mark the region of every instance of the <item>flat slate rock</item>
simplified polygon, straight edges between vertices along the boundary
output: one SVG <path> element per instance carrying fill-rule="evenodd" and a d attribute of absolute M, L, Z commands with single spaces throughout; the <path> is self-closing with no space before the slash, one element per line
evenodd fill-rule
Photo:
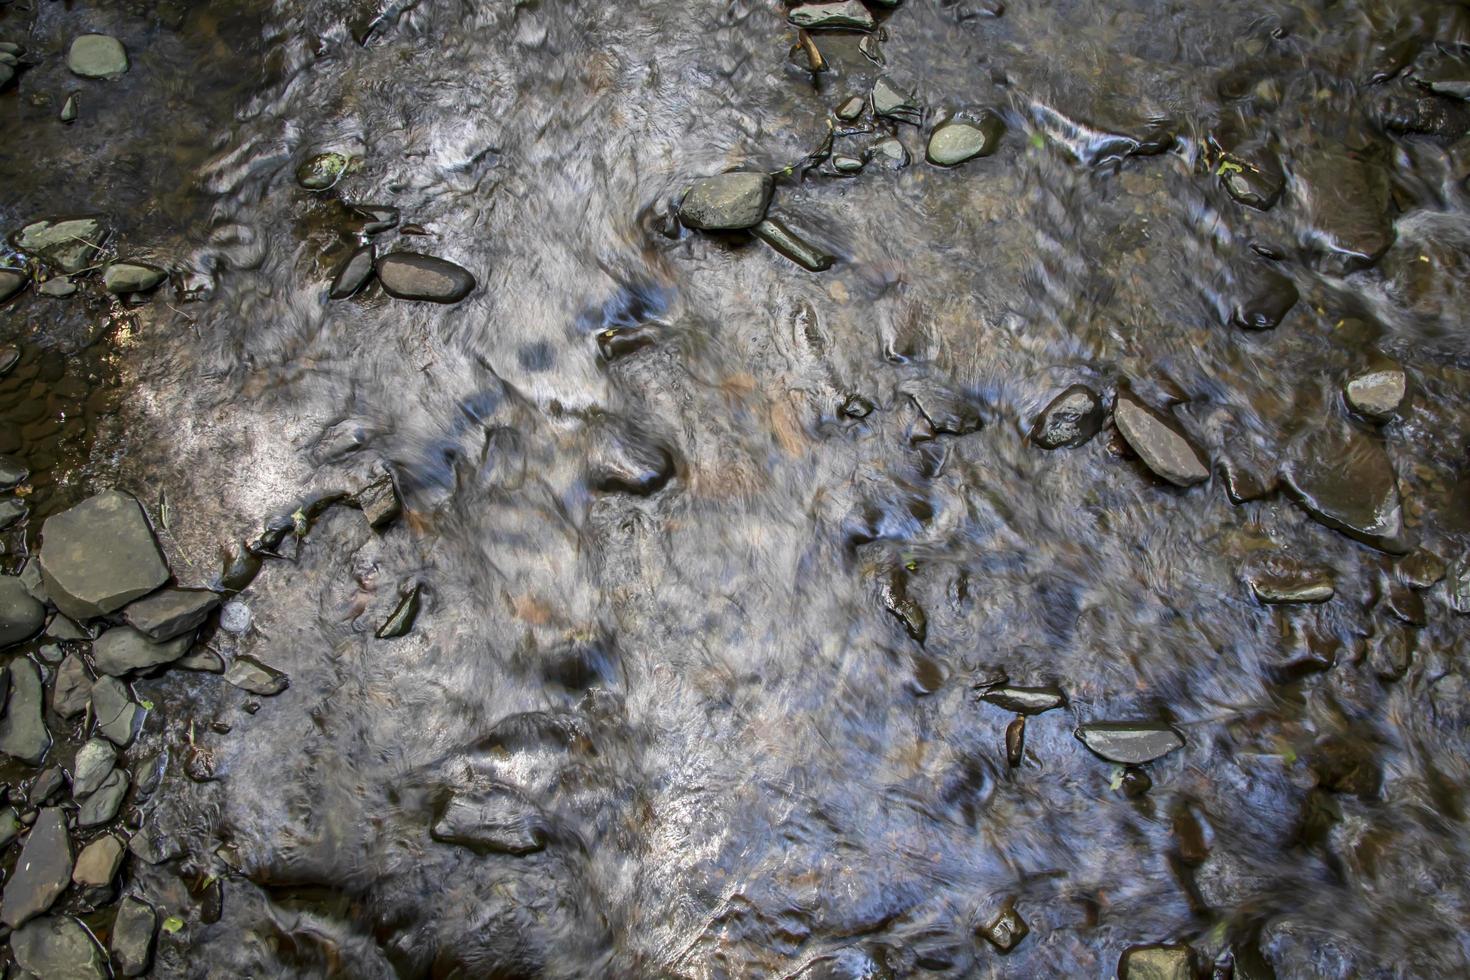
<path fill-rule="evenodd" d="M 764 218 L 773 192 L 774 182 L 769 174 L 756 172 L 731 172 L 695 180 L 679 206 L 680 222 L 689 228 L 714 231 L 747 229 L 755 226 Z"/>
<path fill-rule="evenodd" d="M 476 287 L 476 281 L 473 275 L 463 268 L 444 259 L 419 253 L 403 251 L 386 254 L 377 260 L 376 272 L 384 290 L 395 298 L 451 304 L 461 301 Z"/>
<path fill-rule="evenodd" d="M 145 709 L 133 700 L 127 686 L 116 678 L 103 674 L 93 685 L 91 695 L 94 715 L 97 720 L 98 730 L 115 745 L 125 748 L 132 742 L 146 715 Z"/>
<path fill-rule="evenodd" d="M 1284 485 L 1305 511 L 1320 522 L 1376 548 L 1393 553 L 1406 553 L 1401 500 L 1393 467 L 1381 444 L 1368 436 L 1350 431 L 1317 434 L 1301 439 L 1282 471 Z"/>
<path fill-rule="evenodd" d="M 100 673 L 115 676 L 123 676 L 132 672 L 174 662 L 187 653 L 193 639 L 192 632 L 161 642 L 155 642 L 146 635 L 128 626 L 118 626 L 105 631 L 93 644 L 93 662 Z"/>
<path fill-rule="evenodd" d="M 79 714 L 86 708 L 91 696 L 92 678 L 83 659 L 76 652 L 66 656 L 57 670 L 53 687 L 52 704 L 53 710 L 64 719 L 69 719 Z"/>
<path fill-rule="evenodd" d="M 286 674 L 248 655 L 237 656 L 225 673 L 225 680 L 236 687 L 261 696 L 274 696 L 285 690 L 289 685 L 289 679 Z"/>
<path fill-rule="evenodd" d="M 109 292 L 119 295 L 143 292 L 153 289 L 167 279 L 167 271 L 149 264 L 140 262 L 125 261 L 108 264 L 103 273 L 104 286 Z"/>
<path fill-rule="evenodd" d="M 11 242 L 16 248 L 42 259 L 68 274 L 78 273 L 94 264 L 110 233 L 105 221 L 99 216 L 90 215 L 38 220 L 27 225 L 11 237 Z"/>
<path fill-rule="evenodd" d="M 124 620 L 136 630 L 155 642 L 171 640 L 201 626 L 222 600 L 219 594 L 207 589 L 166 588 L 128 605 L 123 613 Z"/>
<path fill-rule="evenodd" d="M 84 888 L 105 888 L 111 885 L 121 867 L 125 851 L 122 842 L 113 834 L 106 834 L 87 844 L 78 855 L 72 874 L 72 882 Z"/>
<path fill-rule="evenodd" d="M 0 304 L 20 291 L 28 281 L 28 276 L 22 272 L 9 269 L 0 269 Z"/>
<path fill-rule="evenodd" d="M 1099 432 L 1105 415 L 1100 396 L 1087 385 L 1077 384 L 1069 387 L 1050 402 L 1034 423 L 1030 433 L 1031 442 L 1043 449 L 1074 448 L 1084 444 Z"/>
<path fill-rule="evenodd" d="M 40 566 L 46 589 L 56 606 L 70 618 L 82 620 L 106 615 L 153 591 L 169 579 L 169 572 L 142 507 L 132 495 L 109 489 L 47 519 L 41 533 Z"/>
<path fill-rule="evenodd" d="M 1163 479 L 1180 487 L 1192 486 L 1208 479 L 1210 471 L 1202 452 L 1174 419 L 1144 403 L 1126 389 L 1118 392 L 1114 409 L 1114 422 L 1122 436 L 1150 470 Z"/>
<path fill-rule="evenodd" d="M 31 919 L 46 912 L 69 885 L 73 868 L 73 854 L 64 813 L 59 807 L 43 808 L 25 841 L 14 871 L 4 890 L 3 903 L 0 907 L 0 922 L 17 929 Z"/>
<path fill-rule="evenodd" d="M 112 929 L 110 944 L 113 964 L 118 974 L 123 977 L 137 977 L 146 974 L 151 963 L 159 919 L 156 909 L 149 902 L 134 896 L 127 896 L 119 905 Z"/>
<path fill-rule="evenodd" d="M 19 643 L 36 635 L 45 624 L 45 607 L 34 598 L 18 576 L 0 576 L 0 648 Z"/>
<path fill-rule="evenodd" d="M 43 980 L 105 980 L 109 977 L 105 952 L 85 924 L 71 915 L 40 917 L 11 936 L 11 947 L 17 964 L 28 974 Z"/>
<path fill-rule="evenodd" d="M 67 54 L 67 67 L 73 74 L 88 78 L 110 78 L 119 76 L 127 72 L 130 66 L 126 51 L 121 42 L 111 36 L 99 34 L 87 34 L 77 37 L 72 43 Z"/>
<path fill-rule="evenodd" d="M 94 793 L 104 782 L 115 766 L 117 757 L 115 748 L 106 739 L 94 737 L 84 744 L 78 751 L 74 759 L 72 780 L 74 798 L 80 799 Z"/>
<path fill-rule="evenodd" d="M 544 849 L 548 837 L 546 820 L 539 808 L 509 787 L 498 787 L 486 791 L 469 794 L 457 794 L 451 797 L 431 831 L 431 836 L 436 840 L 487 852 L 523 855 Z"/>
<path fill-rule="evenodd" d="M 129 779 L 126 771 L 120 768 L 114 768 L 95 792 L 82 801 L 78 814 L 78 827 L 85 828 L 100 826 L 109 822 L 115 817 L 120 809 L 129 787 Z"/>
<path fill-rule="evenodd" d="M 52 743 L 51 736 L 44 723 L 44 692 L 39 666 L 27 658 L 17 658 L 8 665 L 10 692 L 6 712 L 0 720 L 0 751 L 33 767 L 40 765 Z"/>
<path fill-rule="evenodd" d="M 1316 251 L 1325 270 L 1334 273 L 1343 273 L 1371 266 L 1388 250 L 1396 238 L 1391 215 L 1391 189 L 1387 172 L 1377 164 L 1338 153 L 1318 153 L 1296 161 L 1293 186 L 1297 195 L 1304 203 L 1308 222 L 1307 244 Z"/>
<path fill-rule="evenodd" d="M 985 690 L 981 695 L 981 700 L 1006 710 L 1026 715 L 1035 715 L 1061 707 L 1067 702 L 1060 688 L 1054 686 L 1030 687 L 1007 685 L 1001 685 Z"/>
<path fill-rule="evenodd" d="M 1185 742 L 1182 736 L 1170 726 L 1162 723 L 1100 722 L 1080 725 L 1074 735 L 1092 752 L 1104 760 L 1127 765 L 1139 765 L 1153 761 L 1183 746 Z"/>

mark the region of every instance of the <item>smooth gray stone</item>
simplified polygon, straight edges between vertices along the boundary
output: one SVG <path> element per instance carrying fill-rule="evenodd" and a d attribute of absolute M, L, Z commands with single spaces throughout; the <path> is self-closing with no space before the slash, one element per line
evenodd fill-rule
<path fill-rule="evenodd" d="M 129 625 L 155 642 L 169 641 L 201 626 L 222 600 L 219 594 L 206 589 L 166 588 L 130 604 L 123 612 L 123 617 Z"/>
<path fill-rule="evenodd" d="M 67 67 L 73 73 L 81 77 L 92 78 L 112 78 L 128 72 L 130 65 L 124 46 L 115 37 L 99 34 L 86 34 L 78 37 L 72 42 L 67 57 Z"/>
<path fill-rule="evenodd" d="M 0 269 L 0 304 L 22 290 L 28 281 L 28 276 L 22 272 L 9 269 Z"/>
<path fill-rule="evenodd" d="M 1074 734 L 1092 752 L 1105 760 L 1126 765 L 1138 765 L 1155 760 L 1185 745 L 1183 737 L 1172 727 L 1162 723 L 1100 722 L 1078 726 Z"/>
<path fill-rule="evenodd" d="M 110 489 L 46 520 L 41 536 L 40 565 L 47 591 L 58 608 L 73 619 L 83 620 L 106 615 L 153 591 L 169 579 L 169 572 L 142 507 L 131 495 Z"/>
<path fill-rule="evenodd" d="M 110 945 L 113 963 L 119 975 L 123 977 L 137 977 L 146 974 L 151 963 L 159 919 L 156 909 L 149 903 L 135 896 L 127 896 L 119 904 L 112 930 Z"/>
<path fill-rule="evenodd" d="M 95 792 L 82 801 L 78 814 L 78 827 L 89 828 L 102 825 L 112 820 L 120 809 L 129 787 L 129 779 L 126 771 L 120 768 L 114 768 Z"/>
<path fill-rule="evenodd" d="M 248 692 L 262 696 L 274 696 L 285 690 L 289 685 L 289 679 L 286 674 L 271 667 L 248 655 L 243 655 L 236 658 L 226 671 L 224 679 L 231 684 Z"/>
<path fill-rule="evenodd" d="M 64 813 L 58 806 L 41 810 L 23 846 L 12 877 L 5 885 L 3 903 L 0 907 L 0 920 L 12 928 L 18 928 L 34 917 L 47 911 L 70 883 L 73 866 L 73 854 Z"/>
<path fill-rule="evenodd" d="M 147 291 L 153 289 L 167 279 L 167 272 L 155 266 L 140 262 L 126 261 L 109 264 L 103 272 L 104 287 L 111 293 L 120 295 Z"/>
<path fill-rule="evenodd" d="M 68 274 L 76 274 L 93 265 L 97 260 L 110 232 L 103 219 L 97 216 L 78 216 L 38 220 L 27 225 L 11 237 L 11 243 L 20 250 L 39 257 Z"/>
<path fill-rule="evenodd" d="M 43 717 L 44 691 L 39 667 L 29 659 L 19 658 L 9 664 L 10 692 L 7 709 L 0 721 L 0 751 L 35 767 L 40 765 L 52 743 L 51 735 L 45 726 Z"/>
<path fill-rule="evenodd" d="M 108 973 L 105 953 L 89 929 L 77 918 L 67 915 L 38 918 L 11 936 L 11 947 L 18 965 L 38 980 L 106 980 Z"/>
<path fill-rule="evenodd" d="M 0 576 L 0 648 L 19 643 L 36 635 L 45 624 L 45 607 L 31 595 L 18 576 Z"/>
<path fill-rule="evenodd" d="M 99 730 L 113 744 L 124 748 L 128 746 L 136 735 L 146 716 L 146 711 L 132 699 L 126 685 L 114 677 L 103 675 L 97 679 L 92 688 L 92 703 Z"/>
<path fill-rule="evenodd" d="M 1055 686 L 1031 687 L 1001 685 L 987 689 L 982 694 L 980 699 L 1005 710 L 1027 715 L 1039 714 L 1063 706 L 1066 702 L 1063 692 Z"/>
<path fill-rule="evenodd" d="M 394 252 L 377 259 L 376 272 L 384 290 L 395 298 L 451 304 L 461 301 L 476 287 L 476 281 L 472 274 L 458 265 L 438 257 L 411 252 Z"/>
<path fill-rule="evenodd" d="M 111 743 L 104 739 L 93 737 L 78 750 L 73 763 L 73 798 L 80 799 L 94 793 L 104 782 L 115 766 L 117 754 Z"/>
<path fill-rule="evenodd" d="M 347 298 L 358 292 L 373 274 L 376 257 L 376 251 L 374 245 L 368 244 L 357 249 L 344 261 L 335 274 L 328 296 L 334 300 Z"/>
<path fill-rule="evenodd" d="M 1128 444 L 1151 470 L 1160 477 L 1180 487 L 1192 486 L 1208 479 L 1210 470 L 1202 452 L 1174 419 L 1145 404 L 1128 390 L 1119 390 L 1114 409 L 1114 423 Z"/>
<path fill-rule="evenodd" d="M 774 182 L 769 174 L 753 172 L 732 172 L 695 180 L 679 206 L 679 219 L 686 227 L 703 230 L 740 230 L 753 227 L 764 218 L 774 189 Z"/>
<path fill-rule="evenodd" d="M 788 14 L 788 22 L 797 27 L 811 29 L 851 29 L 869 31 L 875 27 L 875 21 L 872 15 L 859 0 L 840 0 L 836 2 L 806 4 L 792 8 Z"/>
<path fill-rule="evenodd" d="M 951 167 L 972 159 L 991 155 L 998 149 L 1005 127 L 999 116 L 987 115 L 981 121 L 951 120 L 940 124 L 932 130 L 926 151 L 928 162 L 941 166 Z"/>
<path fill-rule="evenodd" d="M 77 653 L 67 655 L 57 670 L 53 690 L 52 707 L 62 718 L 69 719 L 74 717 L 85 709 L 91 697 L 92 679 L 82 658 Z"/>
<path fill-rule="evenodd" d="M 72 875 L 73 883 L 85 889 L 106 889 L 113 883 L 122 864 L 125 853 L 124 845 L 115 835 L 107 834 L 87 844 L 78 855 Z"/>
<path fill-rule="evenodd" d="M 134 671 L 143 670 L 175 661 L 187 653 L 194 636 L 190 633 L 162 642 L 153 642 L 148 636 L 128 626 L 119 626 L 107 630 L 93 643 L 93 662 L 100 673 L 116 676 L 122 676 Z"/>

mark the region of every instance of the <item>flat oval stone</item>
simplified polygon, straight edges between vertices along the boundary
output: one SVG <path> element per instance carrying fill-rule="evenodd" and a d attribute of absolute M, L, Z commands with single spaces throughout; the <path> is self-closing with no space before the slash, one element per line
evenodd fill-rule
<path fill-rule="evenodd" d="M 1202 453 L 1174 420 L 1142 402 L 1128 390 L 1118 392 L 1114 410 L 1114 422 L 1128 444 L 1154 473 L 1171 483 L 1184 488 L 1208 480 L 1209 470 Z"/>
<path fill-rule="evenodd" d="M 859 0 L 841 0 L 841 2 L 807 4 L 793 8 L 788 15 L 788 22 L 795 26 L 808 29 L 835 28 L 853 29 L 866 31 L 874 29 L 875 21 L 872 15 Z"/>
<path fill-rule="evenodd" d="M 72 73 L 85 78 L 112 78 L 126 73 L 130 67 L 128 56 L 121 42 L 111 36 L 98 34 L 86 34 L 75 39 L 70 47 L 67 58 L 67 66 Z"/>
<path fill-rule="evenodd" d="M 167 273 L 162 269 L 145 263 L 127 261 L 111 263 L 104 271 L 103 278 L 106 289 L 113 294 L 126 294 L 146 291 L 155 288 L 167 278 Z"/>
<path fill-rule="evenodd" d="M 679 207 L 679 218 L 686 227 L 703 230 L 740 230 L 753 227 L 764 218 L 773 192 L 774 182 L 769 174 L 753 172 L 732 172 L 695 180 Z"/>
<path fill-rule="evenodd" d="M 930 163 L 941 166 L 953 166 L 971 159 L 991 155 L 997 150 L 1004 131 L 1004 124 L 997 116 L 988 115 L 978 123 L 961 120 L 951 120 L 936 126 L 931 133 L 926 152 L 926 156 Z"/>
<path fill-rule="evenodd" d="M 1386 421 L 1392 419 L 1401 406 L 1407 390 L 1407 378 L 1403 368 L 1396 364 L 1389 363 L 1363 371 L 1348 380 L 1344 387 L 1344 397 L 1352 409 L 1375 421 Z"/>
<path fill-rule="evenodd" d="M 376 255 L 375 247 L 370 244 L 356 249 L 338 269 L 329 292 L 329 298 L 334 300 L 348 298 L 357 292 L 373 274 Z"/>
<path fill-rule="evenodd" d="M 113 676 L 122 676 L 133 671 L 142 670 L 175 661 L 186 653 L 194 637 L 191 632 L 165 641 L 155 641 L 143 633 L 129 626 L 118 626 L 107 630 L 93 643 L 93 658 L 98 672 Z"/>
<path fill-rule="evenodd" d="M 395 298 L 453 304 L 463 299 L 476 287 L 476 281 L 472 274 L 458 265 L 437 257 L 411 252 L 392 252 L 377 260 L 376 272 L 385 291 Z"/>
<path fill-rule="evenodd" d="M 1104 760 L 1127 765 L 1139 765 L 1153 761 L 1182 747 L 1185 743 L 1183 737 L 1172 727 L 1163 723 L 1133 722 L 1099 722 L 1078 726 L 1074 735 L 1091 751 Z"/>
<path fill-rule="evenodd" d="M 988 689 L 981 694 L 981 700 L 1005 710 L 1027 715 L 1039 714 L 1060 707 L 1066 703 L 1064 693 L 1056 686 L 1030 687 L 1002 685 Z"/>

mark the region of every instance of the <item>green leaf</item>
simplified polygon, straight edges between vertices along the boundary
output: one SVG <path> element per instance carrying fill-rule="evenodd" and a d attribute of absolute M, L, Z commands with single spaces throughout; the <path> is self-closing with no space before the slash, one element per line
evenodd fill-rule
<path fill-rule="evenodd" d="M 1039 151 L 1045 148 L 1045 139 L 1042 133 L 1038 132 L 1031 133 L 1030 140 L 1030 144 Z"/>
<path fill-rule="evenodd" d="M 176 933 L 182 929 L 185 924 L 182 919 L 173 915 L 169 915 L 163 922 L 161 927 L 164 932 L 171 934 Z"/>
<path fill-rule="evenodd" d="M 1217 168 L 1217 176 L 1223 177 L 1228 173 L 1243 173 L 1245 169 L 1242 165 L 1226 159 L 1222 159 Z"/>
<path fill-rule="evenodd" d="M 154 709 L 154 704 L 151 700 L 145 699 L 139 699 L 139 704 L 145 709 L 151 711 Z"/>
<path fill-rule="evenodd" d="M 1110 788 L 1114 791 L 1118 791 L 1122 787 L 1124 775 L 1124 769 L 1121 767 L 1113 767 L 1112 776 L 1110 782 Z"/>

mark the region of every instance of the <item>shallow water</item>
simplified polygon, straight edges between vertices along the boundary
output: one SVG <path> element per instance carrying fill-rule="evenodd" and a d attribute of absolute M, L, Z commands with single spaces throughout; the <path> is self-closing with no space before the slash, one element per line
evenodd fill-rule
<path fill-rule="evenodd" d="M 830 69 L 812 76 L 779 3 L 277 3 L 0 6 L 0 39 L 22 42 L 34 64 L 0 98 L 0 214 L 7 232 L 48 213 L 107 213 L 116 252 L 170 267 L 175 281 L 137 304 L 109 300 L 93 276 L 68 300 L 26 292 L 0 309 L 0 337 L 26 353 L 0 387 L 0 415 L 35 472 L 29 519 L 3 539 L 15 565 L 49 514 L 109 485 L 142 499 L 181 584 L 209 585 L 269 520 L 391 472 L 406 516 L 379 535 L 356 510 L 330 506 L 241 592 L 254 623 L 239 639 L 220 629 L 201 642 L 287 672 L 286 692 L 258 699 L 212 675 L 173 670 L 133 685 L 157 707 L 126 758 L 135 774 L 164 752 L 164 780 L 123 817 L 179 842 L 179 859 L 127 865 L 127 885 L 182 920 L 160 942 L 154 976 L 523 977 L 1111 977 L 1131 944 L 1189 943 L 1202 976 L 1259 953 L 1280 977 L 1450 977 L 1468 970 L 1466 622 L 1443 582 L 1423 591 L 1424 626 L 1404 622 L 1406 561 L 1319 524 L 1282 492 L 1233 505 L 1221 471 L 1229 464 L 1269 472 L 1348 431 L 1388 452 L 1413 544 L 1456 566 L 1468 542 L 1467 103 L 1426 93 L 1402 67 L 1470 50 L 1467 8 L 1426 3 L 1114 2 L 909 2 L 883 13 L 882 68 L 859 49 L 859 34 L 812 34 Z M 1214 475 L 1190 490 L 1164 484 L 1109 427 L 1079 448 L 1041 451 L 1026 435 L 1050 399 L 1075 382 L 1169 408 L 1202 447 Z M 479 288 L 453 307 L 391 299 L 374 284 L 347 301 L 326 299 L 332 272 L 357 243 L 344 201 L 398 206 L 405 225 L 373 241 L 446 257 L 474 273 Z M 758 241 L 680 230 L 674 206 L 691 179 L 735 167 L 781 172 L 771 212 L 837 258 L 831 270 L 809 274 Z M 885 74 L 916 97 L 923 127 L 863 116 L 832 150 L 853 155 L 893 133 L 913 162 L 846 177 L 810 160 L 838 104 Z M 1078 723 L 1128 719 L 1171 721 L 1187 745 L 1146 767 L 1150 790 L 1073 738 Z M 949 170 L 923 162 L 933 122 L 988 107 L 1008 123 L 999 152 Z M 1379 353 L 1405 365 L 1410 390 L 1399 418 L 1379 427 L 1346 408 L 1341 385 Z M 1244 574 L 1274 560 L 1323 566 L 1337 586 L 1324 604 L 1260 604 Z M 533 848 L 519 854 L 435 839 L 452 799 L 480 799 Z M 979 700 L 985 684 L 1060 685 L 1068 706 L 1028 718 L 1021 765 L 1007 765 L 1008 712 Z M 121 37 L 134 63 L 119 81 L 86 82 L 65 71 L 68 38 L 91 29 Z M 1245 331 L 1228 320 L 1266 271 L 1289 278 L 1301 297 L 1275 330 Z M 1264 212 L 1233 201 L 1224 179 L 1264 145 L 1281 160 L 1283 194 Z M 345 179 L 320 195 L 296 186 L 296 166 L 325 150 L 352 157 Z M 979 933 L 1010 902 L 1031 932 L 1004 956 Z M 373 636 L 415 584 L 423 607 L 406 637 Z M 63 759 L 83 732 L 53 723 Z M 81 92 L 77 123 L 55 118 L 72 90 Z"/>

